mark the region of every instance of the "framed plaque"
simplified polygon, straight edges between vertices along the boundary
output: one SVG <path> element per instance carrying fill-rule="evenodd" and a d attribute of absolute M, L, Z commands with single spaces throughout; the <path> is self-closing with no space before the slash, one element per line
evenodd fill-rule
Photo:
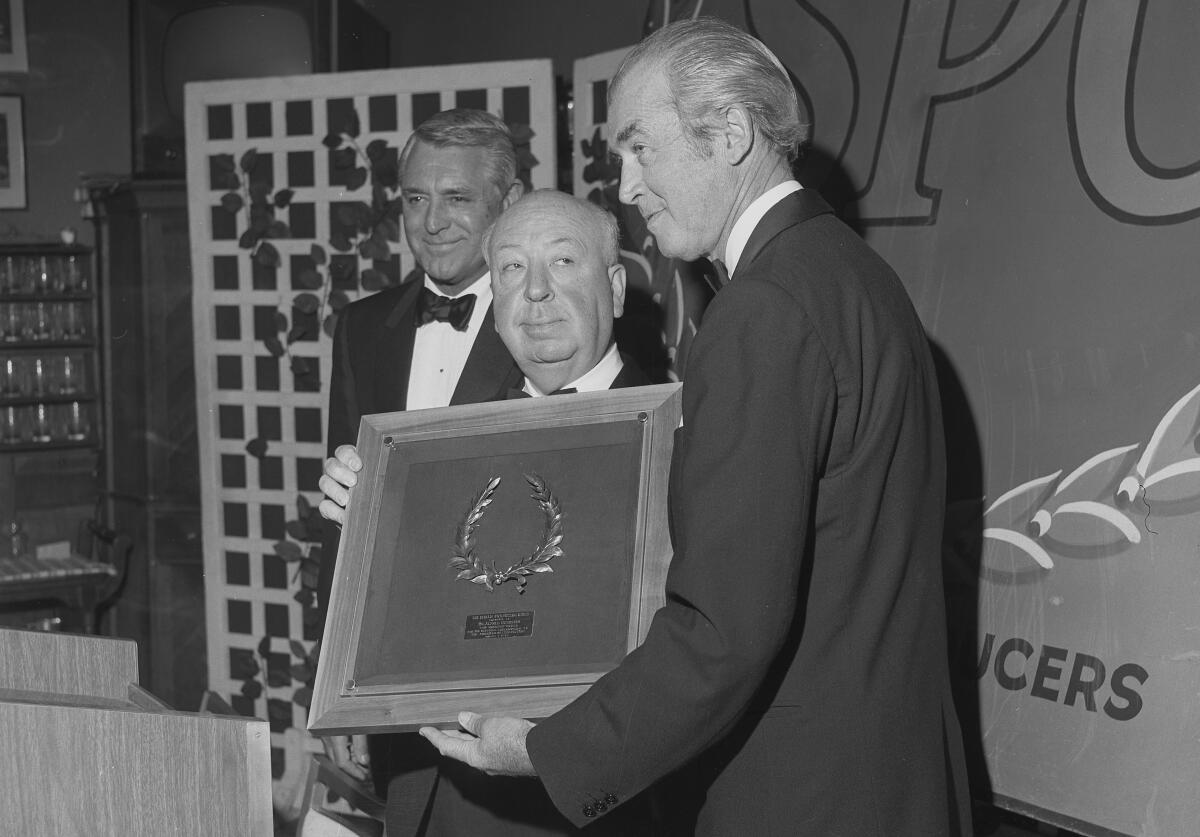
<path fill-rule="evenodd" d="M 366 416 L 359 429 L 358 450 L 365 466 L 351 495 L 339 551 L 308 728 L 319 734 L 413 730 L 421 725 L 453 722 L 461 710 L 535 718 L 546 717 L 569 703 L 642 641 L 663 598 L 663 584 L 671 555 L 666 502 L 672 442 L 681 417 L 681 384 L 664 385 Z"/>

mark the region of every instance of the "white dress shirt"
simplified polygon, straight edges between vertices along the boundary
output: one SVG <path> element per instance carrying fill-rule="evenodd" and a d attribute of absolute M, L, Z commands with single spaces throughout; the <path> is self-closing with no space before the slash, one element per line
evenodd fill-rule
<path fill-rule="evenodd" d="M 416 331 L 407 392 L 406 409 L 417 409 L 448 406 L 487 312 L 493 300 L 489 274 L 485 273 L 454 297 L 472 292 L 477 297 L 467 329 L 461 332 L 454 329 L 448 322 L 434 321 L 419 326 Z M 440 295 L 447 295 L 426 275 L 423 286 Z"/>
<path fill-rule="evenodd" d="M 734 275 L 736 267 L 750 236 L 765 214 L 786 196 L 802 189 L 801 184 L 795 180 L 788 180 L 770 189 L 753 201 L 736 221 L 727 240 L 724 262 L 730 278 Z"/>

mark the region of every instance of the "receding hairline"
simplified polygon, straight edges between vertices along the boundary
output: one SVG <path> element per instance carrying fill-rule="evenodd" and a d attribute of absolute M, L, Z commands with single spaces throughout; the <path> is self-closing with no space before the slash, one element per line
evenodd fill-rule
<path fill-rule="evenodd" d="M 494 233 L 503 223 L 523 211 L 545 207 L 566 207 L 572 209 L 583 223 L 585 229 L 599 246 L 599 252 L 607 268 L 619 262 L 619 232 L 616 219 L 610 212 L 591 202 L 567 193 L 548 188 L 535 190 L 526 194 L 507 209 L 488 227 L 483 236 L 482 244 L 485 261 L 491 266 L 491 251 L 507 245 L 493 245 Z M 579 237 L 567 234 L 553 240 L 581 241 Z"/>

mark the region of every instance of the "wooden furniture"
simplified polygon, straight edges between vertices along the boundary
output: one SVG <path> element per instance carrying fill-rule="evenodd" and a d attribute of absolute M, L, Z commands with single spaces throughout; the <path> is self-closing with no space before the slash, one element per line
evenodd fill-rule
<path fill-rule="evenodd" d="M 5 810 L 4 833 L 36 835 L 101 834 L 158 834 L 241 837 L 272 834 L 269 731 L 265 721 L 175 712 L 137 685 L 137 649 L 131 641 L 63 634 L 0 629 L 0 736 L 8 753 L 0 762 L 0 809 Z"/>
<path fill-rule="evenodd" d="M 89 193 L 95 208 L 96 236 L 105 333 L 104 374 L 109 384 L 105 410 L 111 418 L 105 443 L 108 524 L 132 538 L 131 572 L 125 592 L 115 608 L 113 634 L 137 639 L 147 687 L 176 706 L 196 708 L 207 685 L 203 571 L 200 541 L 200 500 L 191 306 L 191 274 L 185 189 L 182 181 L 123 181 L 90 184 Z"/>

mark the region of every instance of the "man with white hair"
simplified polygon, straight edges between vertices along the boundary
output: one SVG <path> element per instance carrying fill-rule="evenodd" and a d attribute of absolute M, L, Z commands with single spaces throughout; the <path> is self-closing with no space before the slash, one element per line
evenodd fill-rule
<path fill-rule="evenodd" d="M 631 50 L 610 85 L 609 136 L 622 162 L 620 200 L 638 208 L 664 254 L 723 262 L 729 276 L 708 308 L 692 349 L 683 391 L 683 425 L 676 438 L 669 491 L 674 555 L 666 583 L 666 604 L 656 615 L 644 644 L 567 707 L 540 723 L 462 713 L 459 731 L 421 730 L 444 753 L 493 775 L 538 775 L 560 811 L 578 825 L 610 817 L 648 788 L 662 792 L 662 834 L 920 836 L 971 834 L 970 811 L 961 735 L 950 695 L 940 557 L 946 467 L 934 367 L 921 324 L 896 274 L 816 197 L 792 179 L 790 164 L 806 133 L 795 92 L 780 61 L 762 43 L 720 20 L 696 20 L 668 25 Z"/>

